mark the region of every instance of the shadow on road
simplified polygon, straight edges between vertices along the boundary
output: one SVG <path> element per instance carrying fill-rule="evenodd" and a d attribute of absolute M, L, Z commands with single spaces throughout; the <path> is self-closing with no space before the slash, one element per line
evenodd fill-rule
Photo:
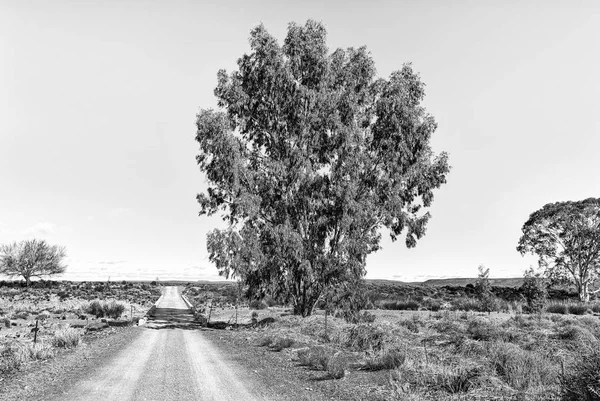
<path fill-rule="evenodd" d="M 201 323 L 196 321 L 193 314 L 189 309 L 169 308 L 156 308 L 148 317 L 148 322 L 145 327 L 152 329 L 174 329 L 197 330 L 202 330 L 206 328 Z"/>
<path fill-rule="evenodd" d="M 205 325 L 201 322 L 196 320 L 192 311 L 188 309 L 176 308 L 157 308 L 148 315 L 148 321 L 145 327 L 151 329 L 159 330 L 164 329 L 204 330 L 223 330 L 229 328 L 235 328 L 237 326 L 230 322 L 220 321 L 212 321 Z M 238 324 L 237 328 L 258 327 L 263 327 L 273 322 L 274 318 L 267 318 L 257 323 L 252 324 Z"/>

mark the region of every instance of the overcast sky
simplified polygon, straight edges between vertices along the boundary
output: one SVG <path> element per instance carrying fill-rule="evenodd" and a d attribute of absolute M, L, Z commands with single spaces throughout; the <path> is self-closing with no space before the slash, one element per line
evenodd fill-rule
<path fill-rule="evenodd" d="M 235 69 L 237 58 L 249 50 L 248 32 L 261 21 L 282 43 L 289 21 L 321 20 L 327 27 L 329 48 L 367 45 L 383 78 L 409 61 L 427 85 L 426 107 L 440 124 L 431 141 L 435 152 L 449 151 L 452 168 L 447 184 L 436 193 L 426 236 L 411 251 L 385 237 L 382 250 L 367 259 L 368 278 L 423 280 L 428 278 L 476 276 L 479 263 L 490 267 L 492 276 L 519 276 L 535 259 L 521 257 L 515 249 L 521 228 L 530 213 L 550 202 L 600 197 L 600 2 L 542 1 L 278 1 L 205 3 L 198 1 L 0 1 L 0 243 L 35 237 L 66 246 L 69 254 L 67 279 L 217 279 L 217 270 L 208 262 L 205 236 L 220 220 L 199 217 L 195 195 L 207 186 L 196 165 L 195 116 L 200 108 L 217 107 L 213 92 L 218 68 Z"/>

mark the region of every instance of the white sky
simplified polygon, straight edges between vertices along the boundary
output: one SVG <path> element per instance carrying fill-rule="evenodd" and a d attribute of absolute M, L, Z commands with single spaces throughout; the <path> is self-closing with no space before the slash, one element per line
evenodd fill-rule
<path fill-rule="evenodd" d="M 199 217 L 195 195 L 206 186 L 196 165 L 195 116 L 199 109 L 217 106 L 213 93 L 218 68 L 234 69 L 237 58 L 247 51 L 249 31 L 261 21 L 282 41 L 289 21 L 321 20 L 327 26 L 329 48 L 367 45 L 381 77 L 411 61 L 427 86 L 426 106 L 440 124 L 433 138 L 434 151 L 449 151 L 452 168 L 447 184 L 436 193 L 428 232 L 415 249 L 406 250 L 402 240 L 392 244 L 386 235 L 382 251 L 369 257 L 367 277 L 415 280 L 437 277 L 475 276 L 479 263 L 491 268 L 491 276 L 520 276 L 534 259 L 521 257 L 515 249 L 522 225 L 531 212 L 550 202 L 600 196 L 600 45 L 600 1 L 514 1 L 293 1 L 229 2 L 219 5 L 190 1 L 0 1 L 0 243 L 36 236 L 66 246 L 69 254 L 67 279 L 217 279 L 217 272 L 207 259 L 205 236 L 220 220 Z"/>

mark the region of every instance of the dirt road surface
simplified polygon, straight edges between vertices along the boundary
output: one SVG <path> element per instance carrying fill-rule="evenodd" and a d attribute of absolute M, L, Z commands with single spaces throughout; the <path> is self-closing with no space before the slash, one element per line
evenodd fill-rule
<path fill-rule="evenodd" d="M 177 287 L 165 287 L 154 314 L 137 338 L 117 355 L 100 366 L 92 370 L 52 400 L 100 400 L 104 401 L 173 400 L 267 400 L 266 396 L 260 392 L 260 385 L 247 373 L 221 355 L 203 335 L 201 328 L 194 323 L 192 314 L 182 299 Z"/>

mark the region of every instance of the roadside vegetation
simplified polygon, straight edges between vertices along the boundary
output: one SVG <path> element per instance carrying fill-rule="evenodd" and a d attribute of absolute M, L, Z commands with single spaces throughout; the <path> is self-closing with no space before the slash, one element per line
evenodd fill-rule
<path fill-rule="evenodd" d="M 579 302 L 577 290 L 567 287 L 547 287 L 548 283 L 530 271 L 513 287 L 497 287 L 489 285 L 487 268 L 480 268 L 480 276 L 465 286 L 428 286 L 379 281 L 365 281 L 362 296 L 354 296 L 363 302 L 359 313 L 349 313 L 349 304 L 325 306 L 325 301 L 313 316 L 303 318 L 284 305 L 259 305 L 242 297 L 235 312 L 236 284 L 188 284 L 184 292 L 204 318 L 212 311 L 211 328 L 230 328 L 230 335 L 248 341 L 254 347 L 267 349 L 295 362 L 297 368 L 313 372 L 315 380 L 334 380 L 345 378 L 344 386 L 357 386 L 356 391 L 365 386 L 384 395 L 368 399 L 429 400 L 456 400 L 475 399 L 498 400 L 595 400 L 584 395 L 600 391 L 597 380 L 598 352 L 594 351 L 600 344 L 600 301 Z M 235 315 L 239 323 L 236 332 Z"/>
<path fill-rule="evenodd" d="M 0 281 L 0 374 L 4 375 L 21 370 L 30 363 L 51 358 L 60 353 L 78 346 L 87 339 L 113 332 L 116 326 L 124 326 L 137 322 L 160 296 L 160 288 L 156 283 L 106 282 L 78 282 L 33 281 L 29 283 Z"/>

